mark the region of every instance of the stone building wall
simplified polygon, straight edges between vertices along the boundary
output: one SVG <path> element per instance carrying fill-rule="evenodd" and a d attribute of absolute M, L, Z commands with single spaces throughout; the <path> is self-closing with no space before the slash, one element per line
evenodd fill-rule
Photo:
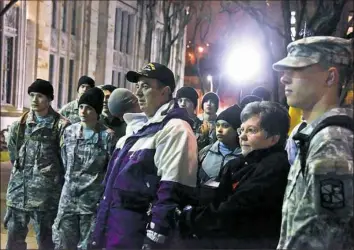
<path fill-rule="evenodd" d="M 9 126 L 12 122 L 20 117 L 24 110 L 29 108 L 29 99 L 27 93 L 28 86 L 37 78 L 47 79 L 52 82 L 55 92 L 52 104 L 53 108 L 58 109 L 66 103 L 76 98 L 77 88 L 77 82 L 80 76 L 87 75 L 95 79 L 97 85 L 108 84 L 132 89 L 132 85 L 126 82 L 125 73 L 132 69 L 137 70 L 147 62 L 145 55 L 146 45 L 146 7 L 138 1 L 95 1 L 91 0 L 71 1 L 47 0 L 49 1 L 18 1 L 1 20 L 0 46 L 1 120 L 1 130 Z M 175 72 L 178 87 L 183 86 L 184 71 L 185 35 L 173 45 L 169 67 Z M 158 17 L 152 40 L 151 60 L 155 61 L 159 59 L 160 46 L 158 37 L 162 29 L 162 22 Z M 4 9 L 9 0 L 0 1 L 0 8 Z M 137 36 L 139 27 L 141 36 L 140 41 Z M 139 20 L 143 22 L 140 28 L 139 24 Z"/>

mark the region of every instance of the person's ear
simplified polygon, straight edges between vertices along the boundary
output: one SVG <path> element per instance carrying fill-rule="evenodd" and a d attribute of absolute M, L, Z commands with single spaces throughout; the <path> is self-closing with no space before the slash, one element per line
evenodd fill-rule
<path fill-rule="evenodd" d="M 280 139 L 280 135 L 276 135 L 272 136 L 269 138 L 271 143 L 271 146 L 273 146 L 278 143 L 279 139 Z"/>
<path fill-rule="evenodd" d="M 333 67 L 332 67 L 328 69 L 328 78 L 327 76 L 326 82 L 329 87 L 333 85 L 337 85 L 339 81 L 339 74 L 337 68 Z"/>
<path fill-rule="evenodd" d="M 163 95 L 167 94 L 165 95 L 169 96 L 171 93 L 171 88 L 169 86 L 165 86 L 163 89 Z"/>

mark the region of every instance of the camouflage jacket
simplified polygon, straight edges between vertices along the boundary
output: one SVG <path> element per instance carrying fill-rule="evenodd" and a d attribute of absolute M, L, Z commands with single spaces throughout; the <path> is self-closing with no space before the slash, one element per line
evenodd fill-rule
<path fill-rule="evenodd" d="M 61 150 L 65 171 L 65 181 L 61 195 L 60 200 L 58 215 L 66 212 L 82 214 L 92 214 L 96 209 L 103 190 L 102 182 L 105 174 L 108 162 L 115 147 L 116 141 L 114 131 L 106 127 L 102 124 L 98 123 L 96 130 L 91 138 L 85 139 L 83 133 L 83 128 L 80 122 L 70 126 L 65 130 L 61 140 Z"/>
<path fill-rule="evenodd" d="M 11 160 L 14 164 L 8 185 L 7 194 L 7 206 L 13 207 L 24 210 L 33 210 L 46 211 L 50 209 L 56 209 L 59 201 L 63 180 L 64 169 L 60 155 L 60 137 L 66 126 L 70 125 L 69 121 L 50 108 L 46 122 L 38 123 L 35 117 L 34 112 L 30 111 L 24 121 L 24 129 L 23 140 L 20 140 L 20 121 L 14 122 L 10 128 L 8 146 Z"/>
<path fill-rule="evenodd" d="M 68 119 L 71 123 L 72 124 L 79 122 L 80 122 L 79 111 L 78 104 L 78 100 L 73 100 L 62 107 L 59 111 L 60 114 Z"/>
<path fill-rule="evenodd" d="M 107 127 L 113 130 L 115 133 L 116 138 L 118 139 L 122 137 L 126 134 L 126 123 L 117 118 L 109 119 L 109 118 L 102 115 L 100 117 L 100 121 Z"/>
<path fill-rule="evenodd" d="M 288 178 L 288 183 L 285 194 L 282 211 L 282 220 L 280 240 L 277 249 L 353 249 L 354 243 L 353 239 L 354 203 L 353 199 L 354 195 L 353 191 L 354 187 L 353 168 L 353 133 L 349 130 L 344 128 L 333 126 L 329 126 L 317 133 L 311 140 L 306 161 L 306 167 L 303 174 L 301 170 L 299 155 L 298 153 L 295 159 L 294 164 L 291 168 Z M 353 110 L 340 108 L 336 108 L 327 112 L 322 116 L 310 124 L 299 132 L 303 134 L 309 135 L 317 125 L 324 119 L 330 116 L 337 115 L 347 115 L 352 117 Z"/>

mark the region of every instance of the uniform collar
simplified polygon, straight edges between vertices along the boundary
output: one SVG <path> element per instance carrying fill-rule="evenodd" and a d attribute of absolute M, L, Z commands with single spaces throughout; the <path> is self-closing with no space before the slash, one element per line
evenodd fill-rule
<path fill-rule="evenodd" d="M 332 116 L 341 115 L 346 115 L 350 117 L 353 117 L 353 109 L 347 108 L 342 108 L 338 107 L 336 108 L 330 109 L 321 116 L 308 125 L 300 131 L 298 131 L 300 134 L 307 135 L 307 136 L 311 134 L 315 127 L 325 119 Z"/>
<path fill-rule="evenodd" d="M 38 123 L 36 119 L 35 112 L 31 109 L 29 113 L 28 114 L 26 121 L 27 124 L 36 124 Z M 46 117 L 50 117 L 53 119 L 48 119 L 48 123 L 50 120 L 50 123 L 54 123 L 54 117 L 56 113 L 51 106 L 49 106 L 48 113 Z"/>
<path fill-rule="evenodd" d="M 220 154 L 220 152 L 219 148 L 220 142 L 218 141 L 216 141 L 210 148 L 209 150 L 217 154 Z M 240 147 L 237 147 L 231 154 L 236 156 L 240 154 L 241 152 L 241 151 Z"/>

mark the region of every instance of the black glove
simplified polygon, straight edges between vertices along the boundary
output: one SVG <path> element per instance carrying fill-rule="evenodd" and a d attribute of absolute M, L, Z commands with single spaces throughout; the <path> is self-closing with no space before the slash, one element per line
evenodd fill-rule
<path fill-rule="evenodd" d="M 162 244 L 155 242 L 150 239 L 146 237 L 145 237 L 143 245 L 141 249 L 145 250 L 158 249 L 162 249 L 164 245 L 165 244 Z"/>
<path fill-rule="evenodd" d="M 189 238 L 194 237 L 193 231 L 193 227 L 194 221 L 195 211 L 194 207 L 190 206 L 187 206 L 181 211 L 179 216 L 177 226 L 178 224 L 179 233 L 182 239 L 183 238 Z"/>

